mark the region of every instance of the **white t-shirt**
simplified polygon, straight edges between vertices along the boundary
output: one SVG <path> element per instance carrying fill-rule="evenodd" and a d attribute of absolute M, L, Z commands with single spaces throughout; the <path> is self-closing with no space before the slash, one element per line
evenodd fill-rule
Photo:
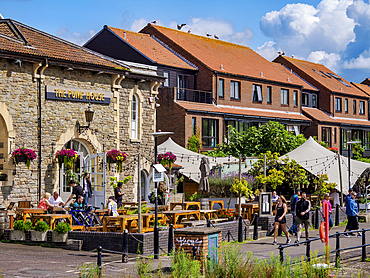
<path fill-rule="evenodd" d="M 108 204 L 108 209 L 110 209 L 112 213 L 111 212 L 111 216 L 117 216 L 119 215 L 117 211 L 117 203 L 114 201 L 110 201 Z"/>
<path fill-rule="evenodd" d="M 53 194 L 49 199 L 48 202 L 49 200 L 50 205 L 54 206 L 56 206 L 54 205 L 59 206 L 59 203 L 63 202 L 62 198 L 59 196 L 58 197 L 55 201 Z"/>

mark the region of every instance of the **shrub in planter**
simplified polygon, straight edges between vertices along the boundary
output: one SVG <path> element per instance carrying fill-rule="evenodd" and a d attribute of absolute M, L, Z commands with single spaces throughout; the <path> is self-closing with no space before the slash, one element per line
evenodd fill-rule
<path fill-rule="evenodd" d="M 52 241 L 55 242 L 67 242 L 68 232 L 72 230 L 69 224 L 70 223 L 60 222 L 62 223 L 58 223 L 53 231 L 52 236 Z"/>
<path fill-rule="evenodd" d="M 32 223 L 29 221 L 24 222 L 23 220 L 18 220 L 14 222 L 13 229 L 15 230 L 11 230 L 10 233 L 10 239 L 14 241 L 24 241 L 26 237 L 25 233 L 29 230 L 32 229 Z"/>
<path fill-rule="evenodd" d="M 34 230 L 31 230 L 31 240 L 34 241 L 46 241 L 47 237 L 47 231 L 51 229 L 50 228 L 46 222 L 39 220 L 34 228 Z"/>

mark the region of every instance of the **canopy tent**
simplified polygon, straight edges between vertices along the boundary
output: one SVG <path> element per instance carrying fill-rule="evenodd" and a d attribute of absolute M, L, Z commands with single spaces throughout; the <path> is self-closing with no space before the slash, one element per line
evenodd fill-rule
<path fill-rule="evenodd" d="M 221 165 L 225 163 L 238 162 L 239 159 L 232 157 L 211 157 L 194 152 L 187 149 L 181 146 L 176 143 L 169 137 L 165 142 L 157 146 L 158 153 L 165 153 L 171 151 L 177 157 L 176 164 L 181 165 L 184 169 L 179 169 L 180 173 L 194 181 L 199 183 L 201 177 L 201 173 L 199 169 L 201 158 L 205 157 L 209 159 L 211 169 L 215 165 Z"/>
<path fill-rule="evenodd" d="M 292 151 L 279 158 L 281 159 L 289 157 L 289 159 L 294 160 L 306 170 L 316 176 L 322 174 L 327 174 L 329 179 L 328 182 L 334 183 L 338 184 L 336 188 L 340 191 L 340 183 L 339 164 L 341 168 L 342 178 L 343 193 L 347 192 L 349 187 L 348 176 L 349 169 L 348 168 L 348 158 L 339 155 L 322 146 L 311 137 L 304 143 L 304 144 Z M 366 169 L 370 168 L 370 164 L 356 160 L 350 159 L 351 183 L 351 187 L 355 184 L 357 180 Z M 340 163 L 338 163 L 338 155 L 340 158 Z"/>

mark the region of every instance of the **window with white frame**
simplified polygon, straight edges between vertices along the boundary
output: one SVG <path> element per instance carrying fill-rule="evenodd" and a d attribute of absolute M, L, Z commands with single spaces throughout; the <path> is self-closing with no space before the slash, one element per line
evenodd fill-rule
<path fill-rule="evenodd" d="M 163 75 L 166 79 L 163 84 L 164 87 L 169 87 L 169 72 L 164 71 L 163 74 Z"/>
<path fill-rule="evenodd" d="M 359 114 L 365 114 L 365 102 L 364 101 L 360 101 L 359 104 Z"/>
<path fill-rule="evenodd" d="M 134 93 L 132 97 L 131 112 L 131 139 L 138 139 L 138 98 Z"/>
<path fill-rule="evenodd" d="M 272 88 L 271 86 L 267 86 L 267 103 L 270 104 L 272 103 Z"/>
<path fill-rule="evenodd" d="M 335 100 L 335 111 L 337 112 L 341 112 L 342 110 L 342 104 L 341 100 L 343 99 L 339 98 L 336 97 Z"/>
<path fill-rule="evenodd" d="M 345 113 L 348 113 L 348 99 L 345 99 Z"/>
<path fill-rule="evenodd" d="M 230 97 L 233 99 L 240 99 L 240 82 L 236 81 L 230 81 Z"/>
<path fill-rule="evenodd" d="M 262 94 L 262 87 L 261 85 L 257 85 L 253 84 L 253 102 L 261 102 L 263 101 Z"/>
<path fill-rule="evenodd" d="M 285 105 L 289 105 L 289 93 L 288 89 L 281 89 L 281 104 Z"/>

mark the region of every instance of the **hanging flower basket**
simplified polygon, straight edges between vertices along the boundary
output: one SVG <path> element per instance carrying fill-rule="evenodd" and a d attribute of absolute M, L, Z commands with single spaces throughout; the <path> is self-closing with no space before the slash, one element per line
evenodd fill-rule
<path fill-rule="evenodd" d="M 76 152 L 72 149 L 62 149 L 56 153 L 56 157 L 58 161 L 59 166 L 61 169 L 63 162 L 64 164 L 66 169 L 68 170 L 72 170 L 73 168 L 73 164 L 76 160 L 78 156 Z"/>
<path fill-rule="evenodd" d="M 164 166 L 164 168 L 167 164 L 171 172 L 172 166 L 172 165 L 177 159 L 175 155 L 171 152 L 168 152 L 164 154 L 159 154 L 158 157 L 158 162 Z"/>
<path fill-rule="evenodd" d="M 26 165 L 29 170 L 30 170 L 30 164 L 35 158 L 36 160 L 37 155 L 34 150 L 23 148 L 19 148 L 14 151 L 13 150 L 12 156 L 17 166 L 20 162 L 25 162 Z"/>
<path fill-rule="evenodd" d="M 111 170 L 111 164 L 117 164 L 117 167 L 119 174 L 120 172 L 121 174 L 123 166 L 122 168 L 123 162 L 125 162 L 127 159 L 127 155 L 125 152 L 121 152 L 118 150 L 113 149 L 113 150 L 107 152 L 106 156 L 109 170 Z"/>

